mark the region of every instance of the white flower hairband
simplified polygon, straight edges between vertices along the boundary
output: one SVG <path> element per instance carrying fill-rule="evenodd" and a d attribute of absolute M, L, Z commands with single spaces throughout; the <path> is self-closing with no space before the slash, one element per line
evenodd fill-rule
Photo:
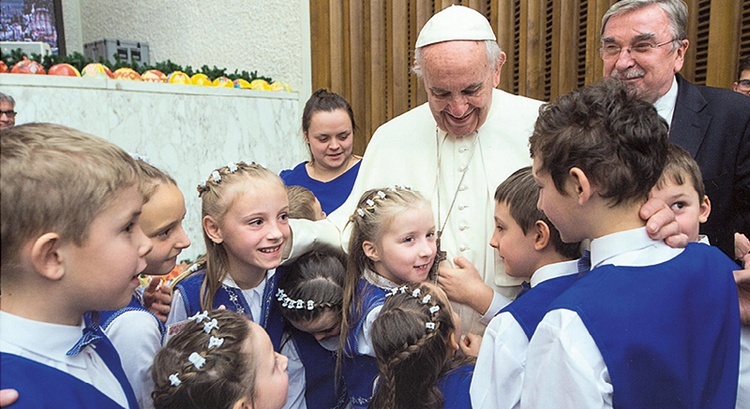
<path fill-rule="evenodd" d="M 391 289 L 390 293 L 386 293 L 386 298 L 398 294 L 408 294 L 417 299 L 421 299 L 421 304 L 429 304 L 433 297 L 429 294 L 424 295 L 424 297 L 421 297 L 421 289 L 417 288 L 410 293 L 408 293 L 408 286 L 402 286 L 400 287 L 396 287 Z M 425 328 L 430 331 L 435 330 L 437 324 L 434 322 L 436 315 L 440 310 L 440 305 L 432 305 L 429 309 L 430 314 L 433 321 L 429 321 L 425 323 Z"/>
<path fill-rule="evenodd" d="M 217 169 L 211 172 L 210 180 L 217 184 L 222 182 L 222 178 L 220 170 L 221 169 Z M 237 172 L 239 169 L 239 165 L 233 162 L 229 162 L 226 166 L 228 173 L 231 174 Z M 211 189 L 205 181 L 200 183 L 199 183 L 198 187 L 199 195 Z M 244 161 L 239 163 L 244 164 Z"/>
<path fill-rule="evenodd" d="M 279 288 L 276 295 L 277 300 L 280 302 L 282 307 L 290 309 L 306 309 L 310 311 L 315 308 L 315 302 L 312 300 L 292 299 L 288 297 L 283 289 Z"/>
<path fill-rule="evenodd" d="M 197 325 L 203 324 L 203 330 L 206 334 L 210 334 L 212 330 L 218 330 L 219 328 L 218 322 L 215 318 L 211 319 L 208 315 L 208 311 L 203 311 L 195 314 L 187 320 L 194 321 Z M 193 352 L 189 355 L 188 360 L 196 369 L 200 370 L 206 363 L 206 357 L 197 352 Z M 212 349 L 222 346 L 224 342 L 224 338 L 211 335 L 209 339 L 206 352 Z M 172 386 L 177 387 L 182 384 L 182 380 L 180 378 L 180 373 L 178 372 L 169 375 L 168 380 Z"/>

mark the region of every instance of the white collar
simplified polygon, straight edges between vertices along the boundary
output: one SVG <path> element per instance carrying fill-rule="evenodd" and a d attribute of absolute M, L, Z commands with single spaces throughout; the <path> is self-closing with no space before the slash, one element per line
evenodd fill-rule
<path fill-rule="evenodd" d="M 660 248 L 661 247 L 670 248 L 662 241 L 650 239 L 644 226 L 636 229 L 627 230 L 614 233 L 600 237 L 591 241 L 591 268 L 593 269 L 603 264 L 609 260 L 621 254 L 644 249 L 648 247 Z"/>
<path fill-rule="evenodd" d="M 555 278 L 578 273 L 577 260 L 573 260 L 571 261 L 567 261 L 549 264 L 540 268 L 534 272 L 530 280 L 530 284 L 532 288 L 543 282 Z"/>
<path fill-rule="evenodd" d="M 250 291 L 262 294 L 265 289 L 266 281 L 271 278 L 275 273 L 276 268 L 275 269 L 267 270 L 263 280 L 259 284 L 258 286 L 244 290 L 239 287 L 233 279 L 230 274 L 226 276 L 222 283 L 230 287 L 235 288 L 241 291 Z"/>
<path fill-rule="evenodd" d="M 86 368 L 86 362 L 78 357 L 65 355 L 76 344 L 81 337 L 85 326 L 83 321 L 77 326 L 55 324 L 32 320 L 14 315 L 4 311 L 0 311 L 0 326 L 2 330 L 2 341 L 22 350 L 28 351 L 39 356 L 79 368 Z"/>
<path fill-rule="evenodd" d="M 675 75 L 673 78 L 672 84 L 668 92 L 656 100 L 653 104 L 657 111 L 660 116 L 671 126 L 674 111 L 678 92 L 678 86 Z"/>
<path fill-rule="evenodd" d="M 391 290 L 400 286 L 394 282 L 388 279 L 369 269 L 364 269 L 363 276 L 369 283 L 385 290 Z"/>

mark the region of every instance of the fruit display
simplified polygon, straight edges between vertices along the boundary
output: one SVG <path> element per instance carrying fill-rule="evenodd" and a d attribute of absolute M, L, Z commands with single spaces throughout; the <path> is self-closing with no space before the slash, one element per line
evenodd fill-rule
<path fill-rule="evenodd" d="M 113 78 L 113 74 L 108 67 L 101 63 L 90 63 L 85 66 L 81 71 L 82 77 L 97 78 Z"/>
<path fill-rule="evenodd" d="M 23 59 L 15 64 L 11 70 L 11 73 L 16 74 L 46 74 L 44 67 L 39 63 L 24 57 Z"/>
<path fill-rule="evenodd" d="M 47 73 L 48 75 L 63 76 L 77 77 L 81 77 L 80 71 L 73 66 L 69 64 L 65 63 L 60 63 L 50 67 Z"/>

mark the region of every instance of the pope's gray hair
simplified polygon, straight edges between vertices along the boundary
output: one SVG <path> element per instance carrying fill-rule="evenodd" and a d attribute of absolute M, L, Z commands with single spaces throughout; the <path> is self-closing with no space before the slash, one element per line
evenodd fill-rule
<path fill-rule="evenodd" d="M 492 40 L 484 40 L 487 55 L 487 59 L 494 71 L 504 62 L 502 58 L 502 50 L 496 41 Z M 428 46 L 420 47 L 415 49 L 415 61 L 412 70 L 418 77 L 422 78 L 422 67 L 423 61 L 421 51 L 424 47 L 429 47 Z"/>

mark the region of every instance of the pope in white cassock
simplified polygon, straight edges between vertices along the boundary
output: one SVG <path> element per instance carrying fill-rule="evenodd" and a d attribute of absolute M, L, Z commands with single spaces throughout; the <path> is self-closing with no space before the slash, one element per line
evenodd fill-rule
<path fill-rule="evenodd" d="M 495 88 L 499 84 L 502 66 L 506 59 L 486 18 L 469 7 L 451 6 L 436 14 L 425 25 L 417 38 L 414 70 L 424 81 L 428 102 L 395 118 L 378 128 L 367 147 L 358 176 L 348 200 L 327 218 L 342 231 L 363 192 L 369 189 L 397 185 L 407 186 L 422 193 L 432 204 L 437 230 L 442 231 L 441 247 L 449 259 L 441 264 L 440 279 L 453 299 L 460 299 L 470 305 L 456 305 L 465 332 L 481 333 L 486 323 L 518 292 L 520 281 L 504 274 L 502 263 L 488 243 L 493 232 L 494 189 L 516 169 L 530 165 L 528 142 L 541 102 L 503 92 Z M 466 284 L 466 274 L 474 274 L 467 262 L 476 267 L 481 278 L 489 287 L 480 284 L 472 288 L 462 285 L 463 296 L 451 291 L 451 278 Z M 295 248 L 305 240 L 306 232 L 293 224 Z M 481 313 L 487 315 L 480 324 Z"/>

